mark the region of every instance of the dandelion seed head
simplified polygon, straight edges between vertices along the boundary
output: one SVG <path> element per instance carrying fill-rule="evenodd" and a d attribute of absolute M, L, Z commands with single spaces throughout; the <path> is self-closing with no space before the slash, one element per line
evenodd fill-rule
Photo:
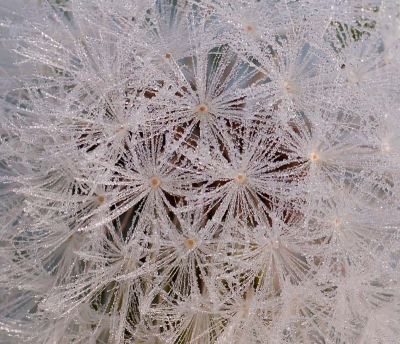
<path fill-rule="evenodd" d="M 389 153 L 391 150 L 390 144 L 385 142 L 384 142 L 381 147 L 381 150 L 384 152 Z"/>
<path fill-rule="evenodd" d="M 208 113 L 209 109 L 207 105 L 205 104 L 199 104 L 197 107 L 197 113 L 200 115 L 204 115 Z"/>
<path fill-rule="evenodd" d="M 288 81 L 284 81 L 283 85 L 285 90 L 289 93 L 292 91 L 292 87 L 293 87 L 292 83 Z"/>
<path fill-rule="evenodd" d="M 249 24 L 250 25 L 246 25 L 246 31 L 251 32 L 255 29 L 254 28 L 253 26 Z"/>
<path fill-rule="evenodd" d="M 241 343 L 363 343 L 370 340 L 397 344 L 400 333 L 396 320 L 400 312 L 399 238 L 400 162 L 399 110 L 400 106 L 399 20 L 400 6 L 397 1 L 309 1 L 123 0 L 51 0 L 29 1 L 21 8 L 11 0 L 2 5 L 2 43 L 0 65 L 0 223 L 0 321 L 7 343 L 187 343 L 206 344 Z"/>
<path fill-rule="evenodd" d="M 185 238 L 184 244 L 187 249 L 191 249 L 195 247 L 196 245 L 196 240 L 194 238 L 190 237 L 186 239 Z"/>
<path fill-rule="evenodd" d="M 153 188 L 158 188 L 161 184 L 161 180 L 159 178 L 155 177 L 151 177 L 149 180 L 149 185 Z"/>
<path fill-rule="evenodd" d="M 310 155 L 310 159 L 312 162 L 317 161 L 321 158 L 320 157 L 316 152 L 312 152 Z"/>
<path fill-rule="evenodd" d="M 246 179 L 246 177 L 244 173 L 243 173 L 240 172 L 235 175 L 234 179 L 236 183 L 241 184 L 245 183 Z"/>
<path fill-rule="evenodd" d="M 333 220 L 333 223 L 335 227 L 339 227 L 342 223 L 342 219 L 337 217 Z"/>

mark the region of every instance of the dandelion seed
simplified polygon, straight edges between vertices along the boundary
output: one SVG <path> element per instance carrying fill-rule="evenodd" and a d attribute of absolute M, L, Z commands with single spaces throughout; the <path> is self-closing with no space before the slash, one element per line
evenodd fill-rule
<path fill-rule="evenodd" d="M 244 174 L 243 173 L 239 173 L 235 175 L 235 178 L 234 178 L 237 183 L 241 184 L 245 182 L 246 180 L 246 178 Z"/>
<path fill-rule="evenodd" d="M 191 238 L 187 238 L 185 241 L 185 244 L 186 248 L 190 249 L 194 247 L 196 244 L 196 243 L 195 239 Z"/>
<path fill-rule="evenodd" d="M 152 188 L 156 188 L 160 186 L 161 184 L 161 183 L 160 179 L 156 177 L 152 177 L 151 179 L 150 177 L 149 183 Z"/>
<path fill-rule="evenodd" d="M 315 161 L 319 160 L 319 157 L 317 153 L 313 152 L 312 154 L 311 152 L 311 161 Z"/>
<path fill-rule="evenodd" d="M 197 108 L 197 110 L 200 115 L 204 115 L 208 113 L 208 106 L 203 104 L 200 104 Z"/>

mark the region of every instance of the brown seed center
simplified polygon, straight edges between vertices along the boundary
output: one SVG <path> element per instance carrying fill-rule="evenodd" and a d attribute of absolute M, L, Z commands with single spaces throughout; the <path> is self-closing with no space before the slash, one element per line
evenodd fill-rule
<path fill-rule="evenodd" d="M 196 242 L 193 238 L 189 238 L 185 240 L 185 246 L 190 249 L 191 248 L 193 248 L 195 246 Z"/>
<path fill-rule="evenodd" d="M 238 173 L 235 177 L 235 179 L 234 177 L 235 182 L 240 183 L 244 183 L 246 179 L 245 175 L 242 173 Z"/>
<path fill-rule="evenodd" d="M 200 105 L 199 105 L 197 109 L 198 109 L 198 113 L 201 114 L 206 114 L 208 112 L 208 108 L 207 105 L 203 104 L 202 104 Z"/>
<path fill-rule="evenodd" d="M 390 148 L 389 144 L 385 143 L 386 144 L 383 144 L 382 150 L 385 152 L 390 152 Z"/>
<path fill-rule="evenodd" d="M 149 182 L 150 186 L 154 188 L 159 187 L 161 183 L 160 179 L 157 178 L 157 177 L 154 177 L 150 178 Z"/>
<path fill-rule="evenodd" d="M 292 90 L 292 84 L 290 82 L 286 81 L 283 83 L 285 90 L 286 88 L 286 91 L 290 93 Z"/>
<path fill-rule="evenodd" d="M 312 153 L 311 155 L 311 159 L 315 161 L 316 160 L 318 159 L 318 155 L 316 153 Z"/>

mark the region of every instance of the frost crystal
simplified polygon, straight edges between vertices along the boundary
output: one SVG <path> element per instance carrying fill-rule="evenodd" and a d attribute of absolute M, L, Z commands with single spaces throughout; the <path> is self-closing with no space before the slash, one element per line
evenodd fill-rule
<path fill-rule="evenodd" d="M 400 337 L 400 7 L 397 0 L 228 0 L 71 0 L 17 1 L 5 0 L 1 5 L 0 116 L 0 343 L 77 344 L 186 344 L 397 344 Z"/>

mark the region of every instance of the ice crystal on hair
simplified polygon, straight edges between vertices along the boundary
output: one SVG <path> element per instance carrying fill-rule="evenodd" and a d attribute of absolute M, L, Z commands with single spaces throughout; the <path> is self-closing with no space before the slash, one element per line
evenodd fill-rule
<path fill-rule="evenodd" d="M 322 1 L 290 0 L 119 0 L 109 1 L 81 0 L 6 1 L 0 5 L 0 61 L 0 343 L 55 344 L 79 343 L 118 344 L 285 344 L 396 344 L 400 337 L 400 81 L 400 6 L 396 0 Z"/>

